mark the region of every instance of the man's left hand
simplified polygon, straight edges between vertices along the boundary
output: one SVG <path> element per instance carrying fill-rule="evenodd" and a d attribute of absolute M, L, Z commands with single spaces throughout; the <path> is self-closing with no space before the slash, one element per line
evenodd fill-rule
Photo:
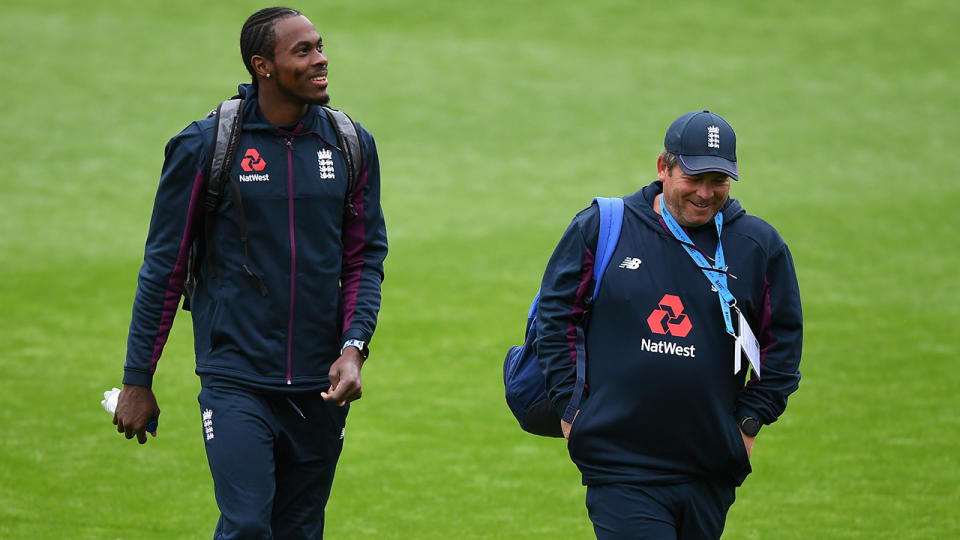
<path fill-rule="evenodd" d="M 749 459 L 750 457 L 751 459 L 754 445 L 755 437 L 746 436 L 741 430 L 741 434 L 747 454 Z"/>
<path fill-rule="evenodd" d="M 348 346 L 343 353 L 332 365 L 328 373 L 331 384 L 330 388 L 321 394 L 324 401 L 331 402 L 341 407 L 350 402 L 359 399 L 362 395 L 362 389 L 360 373 L 364 360 L 360 352 L 356 347 Z"/>

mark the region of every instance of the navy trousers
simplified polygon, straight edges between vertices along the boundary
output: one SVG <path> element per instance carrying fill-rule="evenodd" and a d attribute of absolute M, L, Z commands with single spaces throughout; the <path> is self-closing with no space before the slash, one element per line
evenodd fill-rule
<path fill-rule="evenodd" d="M 586 504 L 598 540 L 617 539 L 682 540 L 719 539 L 723 531 L 726 515 L 735 498 L 735 486 L 731 483 L 718 483 L 706 481 L 697 481 L 680 484 L 662 485 L 611 484 L 587 487 Z"/>
<path fill-rule="evenodd" d="M 203 387 L 198 397 L 203 425 L 203 434 L 207 456 L 214 483 L 216 500 L 221 513 L 213 539 L 320 539 L 323 535 L 325 505 L 328 500 L 337 462 L 342 449 L 345 421 L 349 406 L 340 407 L 324 402 L 318 392 L 298 394 L 260 394 L 236 387 Z"/>

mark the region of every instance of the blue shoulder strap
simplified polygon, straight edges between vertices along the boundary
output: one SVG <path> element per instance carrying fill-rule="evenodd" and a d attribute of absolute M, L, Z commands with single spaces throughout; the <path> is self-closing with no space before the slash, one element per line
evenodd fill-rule
<path fill-rule="evenodd" d="M 593 273 L 595 284 L 593 298 L 595 299 L 599 292 L 603 276 L 618 242 L 623 220 L 624 204 L 622 198 L 611 198 L 597 197 L 593 199 L 598 205 L 600 212 L 600 222 L 597 249 Z M 528 311 L 528 320 L 534 319 L 539 301 L 540 292 L 539 289 Z"/>
<path fill-rule="evenodd" d="M 624 203 L 622 198 L 609 198 L 597 197 L 593 200 L 598 204 L 600 212 L 600 224 L 599 228 L 597 250 L 595 258 L 594 271 L 595 288 L 593 298 L 596 299 L 600 289 L 603 275 L 616 248 L 619 238 L 623 221 Z"/>
<path fill-rule="evenodd" d="M 600 212 L 600 222 L 593 274 L 596 282 L 592 301 L 596 301 L 599 292 L 603 276 L 618 242 L 622 226 L 624 205 L 622 198 L 606 198 L 598 197 L 593 200 L 598 204 Z M 586 370 L 586 361 L 577 361 L 576 366 L 576 382 L 573 394 L 562 419 L 570 423 L 580 406 L 585 386 Z M 578 328 L 577 351 L 577 358 L 586 359 L 585 328 Z"/>

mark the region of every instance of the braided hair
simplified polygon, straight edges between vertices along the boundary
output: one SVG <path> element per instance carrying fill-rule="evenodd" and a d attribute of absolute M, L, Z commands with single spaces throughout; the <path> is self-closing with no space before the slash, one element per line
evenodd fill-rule
<path fill-rule="evenodd" d="M 274 25 L 277 20 L 289 17 L 298 16 L 303 14 L 295 9 L 284 7 L 272 7 L 262 9 L 252 14 L 243 25 L 240 38 L 240 51 L 245 66 L 252 78 L 252 83 L 255 88 L 258 84 L 255 71 L 252 65 L 252 57 L 258 55 L 273 61 L 277 38 L 274 29 Z"/>

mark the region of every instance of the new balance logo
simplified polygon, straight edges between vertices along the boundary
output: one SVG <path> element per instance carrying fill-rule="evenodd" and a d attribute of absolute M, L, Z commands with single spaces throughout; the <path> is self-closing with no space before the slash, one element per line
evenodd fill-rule
<path fill-rule="evenodd" d="M 638 258 L 627 257 L 620 263 L 619 268 L 624 269 L 634 270 L 638 269 L 642 261 Z"/>
<path fill-rule="evenodd" d="M 205 409 L 202 413 L 202 417 L 204 433 L 206 440 L 210 440 L 214 438 L 213 420 L 212 419 L 213 415 L 213 411 L 209 409 Z"/>

